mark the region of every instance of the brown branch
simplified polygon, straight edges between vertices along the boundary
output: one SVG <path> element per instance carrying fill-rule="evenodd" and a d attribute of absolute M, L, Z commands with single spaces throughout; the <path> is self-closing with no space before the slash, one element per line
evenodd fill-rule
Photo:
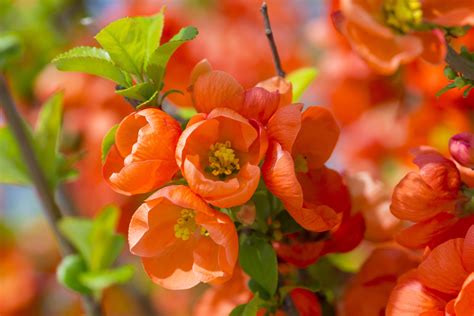
<path fill-rule="evenodd" d="M 2 105 L 5 115 L 14 136 L 18 143 L 20 151 L 22 155 L 30 174 L 31 179 L 42 204 L 44 213 L 59 243 L 61 251 L 64 256 L 77 253 L 70 243 L 64 237 L 58 229 L 57 222 L 61 219 L 63 215 L 54 197 L 54 192 L 51 191 L 45 176 L 38 161 L 30 139 L 27 133 L 22 119 L 16 108 L 15 104 L 11 96 L 4 76 L 0 74 L 0 105 Z M 82 295 L 85 309 L 88 316 L 98 316 L 102 315 L 99 304 L 90 296 Z"/>
<path fill-rule="evenodd" d="M 276 69 L 277 75 L 281 77 L 285 77 L 286 75 L 282 68 L 280 59 L 275 40 L 273 34 L 272 30 L 268 13 L 268 10 L 266 2 L 263 2 L 262 6 L 261 7 L 261 13 L 263 17 L 264 20 L 265 34 L 269 42 L 272 53 L 274 64 Z"/>

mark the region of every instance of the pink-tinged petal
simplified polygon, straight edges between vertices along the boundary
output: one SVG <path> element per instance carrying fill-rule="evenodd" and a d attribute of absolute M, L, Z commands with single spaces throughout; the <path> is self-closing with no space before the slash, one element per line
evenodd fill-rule
<path fill-rule="evenodd" d="M 292 84 L 284 78 L 277 76 L 271 78 L 261 82 L 256 85 L 256 87 L 260 87 L 270 92 L 278 92 L 280 96 L 279 101 L 279 107 L 288 105 L 292 103 Z"/>
<path fill-rule="evenodd" d="M 454 309 L 457 316 L 464 316 L 474 315 L 474 273 L 471 273 L 466 279 L 459 294 L 456 299 L 454 305 Z"/>
<path fill-rule="evenodd" d="M 470 272 L 474 272 L 474 225 L 469 228 L 469 229 L 465 237 L 463 246 L 462 255 L 462 260 L 466 271 Z"/>
<path fill-rule="evenodd" d="M 299 224 L 304 228 L 311 231 L 317 232 L 321 232 L 330 230 L 337 225 L 341 223 L 342 217 L 342 213 L 338 213 L 332 208 L 325 205 L 311 205 L 311 207 L 294 208 L 291 206 L 287 207 L 287 209 L 290 214 L 295 220 Z"/>
<path fill-rule="evenodd" d="M 190 86 L 194 85 L 194 84 L 198 78 L 199 77 L 212 71 L 212 66 L 207 59 L 202 60 L 196 64 L 191 72 L 190 79 Z"/>
<path fill-rule="evenodd" d="M 422 3 L 423 17 L 426 21 L 445 26 L 455 26 L 474 25 L 474 2 L 470 0 L 454 0 L 450 1 L 440 0 L 424 0 Z"/>
<path fill-rule="evenodd" d="M 383 9 L 384 0 L 373 0 L 369 1 L 363 0 L 341 0 L 341 12 L 344 18 L 349 21 L 357 24 L 383 37 L 389 38 L 393 38 L 393 31 L 389 28 L 379 22 Z"/>
<path fill-rule="evenodd" d="M 233 77 L 226 73 L 221 71 L 212 71 L 198 77 L 193 87 L 193 94 L 194 106 L 198 112 L 209 113 L 214 109 L 220 107 L 224 107 L 232 109 L 238 112 L 241 110 L 244 98 L 244 89 Z"/>
<path fill-rule="evenodd" d="M 426 287 L 445 293 L 456 295 L 460 290 L 464 281 L 468 275 L 462 264 L 462 252 L 463 240 L 459 238 L 450 240 L 433 249 L 429 255 L 424 259 L 418 268 L 418 278 Z"/>
<path fill-rule="evenodd" d="M 262 174 L 267 188 L 276 196 L 281 199 L 284 204 L 287 208 L 297 209 L 302 207 L 303 203 L 303 192 L 295 173 L 293 159 L 288 151 L 284 151 L 279 143 L 275 142 L 271 142 L 267 152 L 267 156 L 262 167 Z"/>
<path fill-rule="evenodd" d="M 441 30 L 436 29 L 432 31 L 426 32 L 416 32 L 415 35 L 421 39 L 423 47 L 423 52 L 420 57 L 433 64 L 438 64 L 444 61 L 447 51 L 444 35 Z"/>
<path fill-rule="evenodd" d="M 434 292 L 425 287 L 421 281 L 417 277 L 416 270 L 411 270 L 402 276 L 393 290 L 388 301 L 386 311 L 386 316 L 408 316 L 421 315 L 426 312 L 432 312 L 443 311 L 446 304 L 446 301 Z"/>
<path fill-rule="evenodd" d="M 293 145 L 300 130 L 301 126 L 301 111 L 303 107 L 302 104 L 289 104 L 291 105 L 284 106 L 277 110 L 273 116 L 270 119 L 267 125 L 267 129 L 269 138 L 277 142 L 281 145 L 282 149 L 287 151 L 291 153 Z"/>
<path fill-rule="evenodd" d="M 278 92 L 270 92 L 263 88 L 259 87 L 255 87 L 245 91 L 244 101 L 243 106 L 240 113 L 245 117 L 250 119 L 254 119 L 261 122 L 261 123 L 265 124 L 277 109 L 280 101 L 280 96 Z"/>

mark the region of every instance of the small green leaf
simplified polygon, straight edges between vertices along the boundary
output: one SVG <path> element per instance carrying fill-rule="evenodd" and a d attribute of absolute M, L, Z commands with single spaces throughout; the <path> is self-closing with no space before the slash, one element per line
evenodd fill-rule
<path fill-rule="evenodd" d="M 243 304 L 236 306 L 231 312 L 229 315 L 230 316 L 241 316 L 243 313 L 247 304 Z"/>
<path fill-rule="evenodd" d="M 91 294 L 90 289 L 82 284 L 80 280 L 82 274 L 87 272 L 87 266 L 84 260 L 78 255 L 69 255 L 63 259 L 57 269 L 56 275 L 59 282 L 66 287 L 77 292 L 85 294 Z"/>
<path fill-rule="evenodd" d="M 109 55 L 105 50 L 99 48 L 83 46 L 74 48 L 56 57 L 52 62 L 59 70 L 66 71 L 77 71 L 99 76 L 113 81 L 123 86 L 128 87 L 131 81 L 129 77 L 114 64 Z"/>
<path fill-rule="evenodd" d="M 134 267 L 131 265 L 126 265 L 115 269 L 93 272 L 86 272 L 80 275 L 79 279 L 82 284 L 95 291 L 98 290 L 102 290 L 115 284 L 120 284 L 125 283 L 131 279 L 135 271 Z"/>
<path fill-rule="evenodd" d="M 21 44 L 20 39 L 16 35 L 9 33 L 0 34 L 0 68 L 4 67 L 9 61 L 15 58 L 20 55 L 21 51 Z"/>
<path fill-rule="evenodd" d="M 24 163 L 16 140 L 7 126 L 0 128 L 0 183 L 7 184 L 27 185 L 30 184 L 30 177 L 27 169 Z"/>
<path fill-rule="evenodd" d="M 155 88 L 152 83 L 148 82 L 144 82 L 135 85 L 129 88 L 120 90 L 116 90 L 116 93 L 122 96 L 140 101 L 145 101 L 151 98 L 155 92 Z"/>
<path fill-rule="evenodd" d="M 90 241 L 92 245 L 92 250 L 90 258 L 90 269 L 93 271 L 97 271 L 108 268 L 116 259 L 119 255 L 125 242 L 123 236 L 116 234 L 115 231 L 117 225 L 119 214 L 119 209 L 115 206 L 111 205 L 105 207 L 99 215 L 97 215 L 93 222 L 90 237 Z"/>
<path fill-rule="evenodd" d="M 156 15 L 151 17 L 144 17 L 124 18 L 113 22 L 100 31 L 95 38 L 110 55 L 113 61 L 123 69 L 140 77 L 142 77 L 144 70 L 153 51 L 158 47 L 161 36 L 163 24 L 163 10 Z"/>
<path fill-rule="evenodd" d="M 306 68 L 302 68 L 295 71 L 287 75 L 286 79 L 292 83 L 293 91 L 293 102 L 299 101 L 301 97 L 306 90 L 312 82 L 317 76 L 318 72 L 315 68 L 308 67 Z"/>
<path fill-rule="evenodd" d="M 158 91 L 154 91 L 156 92 L 147 100 L 141 103 L 136 107 L 138 109 L 136 110 L 142 109 L 149 106 L 156 106 L 157 104 L 158 95 Z"/>
<path fill-rule="evenodd" d="M 65 217 L 59 221 L 58 225 L 60 230 L 63 234 L 73 245 L 77 249 L 90 267 L 90 261 L 92 250 L 92 246 L 89 240 L 90 235 L 92 230 L 92 221 L 88 219 L 79 218 L 75 217 Z"/>
<path fill-rule="evenodd" d="M 256 316 L 261 306 L 264 301 L 256 294 L 252 299 L 252 300 L 245 304 L 242 304 L 235 307 L 232 311 L 229 316 Z"/>
<path fill-rule="evenodd" d="M 278 275 L 277 266 L 277 259 L 275 251 L 270 244 L 261 238 L 250 235 L 251 236 L 241 237 L 239 256 L 241 267 L 248 275 L 262 286 L 270 295 L 274 294 L 277 288 Z"/>
<path fill-rule="evenodd" d="M 57 158 L 59 146 L 59 139 L 61 130 L 62 118 L 62 94 L 56 94 L 46 101 L 39 115 L 34 136 L 34 144 L 39 161 L 48 179 L 50 186 L 53 187 L 57 184 L 58 180 L 57 163 Z"/>
<path fill-rule="evenodd" d="M 174 53 L 182 44 L 195 38 L 198 34 L 198 30 L 194 27 L 185 27 L 180 30 L 170 41 L 157 48 L 151 56 L 146 70 L 148 75 L 154 82 L 157 89 L 161 90 L 166 67 L 169 60 Z"/>
<path fill-rule="evenodd" d="M 102 141 L 102 152 L 101 156 L 102 162 L 104 162 L 111 148 L 115 143 L 115 136 L 117 129 L 119 125 L 117 124 L 116 124 L 107 132 Z"/>
<path fill-rule="evenodd" d="M 289 234 L 297 232 L 304 230 L 303 229 L 289 214 L 287 211 L 283 211 L 279 213 L 275 219 L 275 220 L 280 222 L 281 224 L 281 231 L 285 234 Z"/>

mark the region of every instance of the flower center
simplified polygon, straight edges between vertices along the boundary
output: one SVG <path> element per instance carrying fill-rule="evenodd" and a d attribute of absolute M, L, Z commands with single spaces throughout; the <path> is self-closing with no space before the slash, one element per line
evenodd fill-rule
<path fill-rule="evenodd" d="M 180 217 L 175 225 L 174 224 L 175 237 L 179 238 L 185 241 L 189 239 L 195 232 L 199 230 L 199 234 L 203 236 L 209 236 L 208 231 L 203 227 L 196 224 L 195 217 L 195 211 L 187 209 L 182 209 Z"/>
<path fill-rule="evenodd" d="M 305 157 L 301 155 L 297 155 L 294 161 L 295 167 L 295 171 L 304 173 L 308 172 L 309 168 L 308 167 L 308 163 Z"/>
<path fill-rule="evenodd" d="M 218 142 L 210 146 L 209 157 L 209 162 L 208 171 L 214 175 L 222 179 L 232 174 L 237 173 L 240 169 L 239 160 L 236 156 L 235 151 L 232 149 L 230 140 L 223 143 Z"/>
<path fill-rule="evenodd" d="M 420 0 L 385 0 L 383 7 L 383 13 L 385 20 L 386 25 L 387 25 L 397 32 L 401 34 L 405 34 L 417 26 L 421 24 L 422 20 L 423 13 L 421 8 L 421 4 Z"/>

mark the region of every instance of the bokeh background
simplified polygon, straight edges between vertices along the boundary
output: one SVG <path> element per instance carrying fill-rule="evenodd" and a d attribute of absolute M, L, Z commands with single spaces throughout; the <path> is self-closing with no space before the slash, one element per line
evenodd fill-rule
<path fill-rule="evenodd" d="M 58 54 L 77 45 L 96 45 L 93 36 L 110 21 L 125 16 L 148 15 L 158 12 L 163 4 L 167 5 L 163 40 L 167 40 L 183 26 L 192 25 L 200 29 L 198 38 L 179 49 L 170 62 L 166 78 L 166 86 L 185 90 L 190 71 L 196 62 L 206 57 L 215 68 L 229 72 L 247 88 L 275 74 L 271 54 L 264 33 L 259 0 L 177 0 L 173 1 L 135 0 L 0 0 L 0 36 L 14 34 L 21 42 L 21 50 L 4 69 L 17 102 L 26 120 L 34 122 L 41 104 L 56 91 L 64 91 L 64 129 L 61 145 L 63 151 L 80 155 L 82 159 L 78 162 L 79 178 L 61 188 L 58 198 L 71 215 L 94 216 L 104 205 L 115 204 L 121 208 L 119 231 L 126 234 L 129 219 L 142 197 L 125 197 L 113 192 L 102 179 L 100 149 L 103 135 L 133 108 L 121 97 L 114 94 L 114 85 L 106 80 L 82 74 L 58 72 L 49 62 Z M 456 133 L 471 130 L 474 93 L 465 99 L 458 91 L 451 91 L 438 98 L 434 96 L 447 82 L 443 75 L 443 67 L 416 61 L 404 67 L 392 76 L 378 76 L 352 51 L 346 41 L 333 27 L 330 15 L 338 6 L 338 1 L 322 0 L 268 0 L 268 6 L 274 33 L 285 71 L 290 72 L 301 67 L 316 67 L 320 73 L 303 97 L 306 106 L 321 105 L 331 109 L 341 126 L 342 135 L 329 165 L 343 172 L 353 195 L 353 212 L 362 212 L 367 222 L 365 241 L 351 253 L 331 256 L 331 263 L 346 280 L 358 269 L 372 248 L 381 243 L 390 243 L 394 232 L 404 226 L 389 213 L 390 193 L 394 185 L 412 167 L 410 150 L 416 146 L 429 145 L 447 155 L 449 138 Z M 58 285 L 55 276 L 55 269 L 60 259 L 57 245 L 44 219 L 34 191 L 30 188 L 0 185 L 0 315 L 81 315 L 80 303 L 76 295 Z M 144 275 L 138 261 L 125 249 L 119 262 L 137 264 L 137 273 L 130 284 L 111 288 L 105 292 L 104 304 L 107 315 L 201 315 L 198 308 L 200 298 L 207 287 L 203 285 L 188 291 L 169 291 L 152 284 Z M 189 100 L 176 94 L 168 101 L 179 108 L 189 106 Z M 474 31 L 453 44 L 474 46 Z M 344 288 L 335 288 L 333 295 L 337 296 L 344 292 Z M 4 117 L 0 115 L 0 124 L 5 124 Z"/>

